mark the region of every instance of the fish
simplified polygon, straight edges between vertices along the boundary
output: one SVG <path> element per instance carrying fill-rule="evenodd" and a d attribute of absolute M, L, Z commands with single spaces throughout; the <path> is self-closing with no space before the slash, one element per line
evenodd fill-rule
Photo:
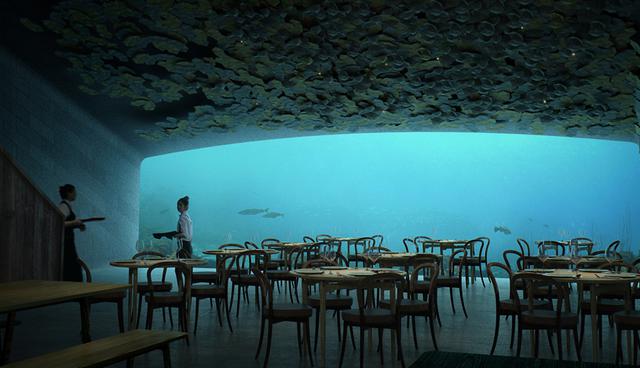
<path fill-rule="evenodd" d="M 262 213 L 268 212 L 269 210 L 268 208 L 264 209 L 257 209 L 254 208 L 250 209 L 246 209 L 238 212 L 238 214 L 243 215 L 256 215 Z"/>
<path fill-rule="evenodd" d="M 495 226 L 494 228 L 494 232 L 501 232 L 507 235 L 511 234 L 511 230 L 508 228 L 504 226 Z"/>
<path fill-rule="evenodd" d="M 264 215 L 261 217 L 268 218 L 272 218 L 283 217 L 284 215 L 284 214 L 276 212 L 269 212 Z"/>
<path fill-rule="evenodd" d="M 547 224 L 542 225 L 546 228 L 549 228 L 549 225 Z"/>

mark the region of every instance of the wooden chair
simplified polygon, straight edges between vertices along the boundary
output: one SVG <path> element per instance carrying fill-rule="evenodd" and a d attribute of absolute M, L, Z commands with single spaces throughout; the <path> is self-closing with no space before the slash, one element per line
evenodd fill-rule
<path fill-rule="evenodd" d="M 521 271 L 525 269 L 524 265 L 525 261 L 524 257 L 522 253 L 515 250 L 505 250 L 503 254 L 504 265 L 508 268 L 511 273 L 518 271 Z M 510 260 L 511 256 L 516 258 L 514 263 L 515 267 L 514 269 Z"/>
<path fill-rule="evenodd" d="M 538 338 L 540 330 L 554 330 L 557 337 L 558 358 L 562 361 L 562 330 L 569 330 L 573 331 L 575 349 L 579 361 L 581 361 L 581 356 L 577 330 L 578 324 L 578 315 L 569 311 L 563 311 L 564 307 L 569 305 L 569 294 L 566 286 L 558 282 L 551 277 L 545 275 L 534 273 L 521 273 L 513 276 L 512 283 L 521 279 L 524 284 L 526 292 L 527 305 L 524 305 L 519 298 L 515 298 L 518 315 L 518 339 L 517 356 L 520 356 L 522 341 L 522 334 L 523 330 L 533 330 L 535 342 L 534 345 L 534 356 L 538 358 Z M 556 310 L 548 309 L 535 309 L 536 290 L 543 288 L 556 289 L 558 294 L 558 299 Z M 517 293 L 516 289 L 512 285 L 511 294 L 514 295 Z"/>
<path fill-rule="evenodd" d="M 191 285 L 191 297 L 195 299 L 195 309 L 194 336 L 197 332 L 200 301 L 203 299 L 215 299 L 217 316 L 220 327 L 223 327 L 220 310 L 220 303 L 224 303 L 226 317 L 229 329 L 233 332 L 232 326 L 230 320 L 229 293 L 228 286 L 231 273 L 236 256 L 227 256 L 229 257 L 218 256 L 216 266 L 218 278 L 215 283 L 207 285 Z"/>
<path fill-rule="evenodd" d="M 303 328 L 304 339 L 307 347 L 311 367 L 313 363 L 309 334 L 309 320 L 312 314 L 312 307 L 302 304 L 274 304 L 273 297 L 273 289 L 266 276 L 263 269 L 259 268 L 259 262 L 251 270 L 259 282 L 261 293 L 261 307 L 262 313 L 261 318 L 260 337 L 255 357 L 256 360 L 260 353 L 264 334 L 265 324 L 268 326 L 267 333 L 267 343 L 264 364 L 264 368 L 268 366 L 271 347 L 273 325 L 282 322 L 296 322 L 298 334 L 297 339 L 300 353 L 301 352 L 300 341 L 300 324 Z"/>
<path fill-rule="evenodd" d="M 355 242 L 347 244 L 347 258 L 350 264 L 354 264 L 355 268 L 360 266 L 365 268 L 367 261 L 364 256 L 366 253 L 368 248 L 373 247 L 376 243 L 376 239 L 369 237 L 364 237 L 356 240 Z"/>
<path fill-rule="evenodd" d="M 360 327 L 360 332 L 359 336 L 360 368 L 364 367 L 364 343 L 365 337 L 364 333 L 366 329 L 378 329 L 381 361 L 384 361 L 382 341 L 383 342 L 383 329 L 395 329 L 398 352 L 402 368 L 405 366 L 402 348 L 400 315 L 397 306 L 401 304 L 405 281 L 404 276 L 397 274 L 386 273 L 382 273 L 371 276 L 364 277 L 358 283 L 353 285 L 357 291 L 358 308 L 342 312 L 343 320 L 343 334 L 339 364 L 341 368 L 345 351 L 347 327 Z M 382 294 L 385 290 L 389 290 L 389 302 L 390 308 L 386 309 L 373 307 L 373 291 L 378 290 L 378 294 Z M 365 298 L 365 291 L 368 292 Z"/>
<path fill-rule="evenodd" d="M 326 241 L 334 238 L 333 237 L 333 236 L 326 234 L 318 234 L 315 239 L 317 242 Z"/>
<path fill-rule="evenodd" d="M 265 271 L 269 265 L 257 265 L 256 262 L 261 262 L 266 261 L 265 252 L 261 249 L 251 249 L 243 254 L 235 257 L 235 266 L 233 266 L 230 272 L 230 278 L 232 285 L 232 292 L 235 287 L 237 287 L 236 317 L 240 316 L 239 315 L 241 296 L 243 296 L 246 302 L 249 303 L 249 295 L 248 291 L 249 287 L 254 287 L 255 291 L 255 303 L 259 304 L 258 297 L 260 285 L 259 281 L 255 276 L 251 270 L 255 266 L 264 267 Z M 233 304 L 234 295 L 231 298 Z"/>
<path fill-rule="evenodd" d="M 482 268 L 483 264 L 486 266 L 488 252 L 490 244 L 490 239 L 486 237 L 479 237 L 466 243 L 465 246 L 468 250 L 466 260 L 464 265 L 466 278 L 466 284 L 468 288 L 469 281 L 469 268 L 474 269 L 478 269 L 483 287 L 485 287 L 485 285 Z M 458 260 L 454 260 L 455 265 Z M 479 246 L 479 249 L 475 249 Z M 474 278 L 475 276 L 475 270 L 474 272 Z"/>
<path fill-rule="evenodd" d="M 284 264 L 277 269 L 271 269 L 267 268 L 266 273 L 267 278 L 271 283 L 272 287 L 277 286 L 278 292 L 280 289 L 279 284 L 283 283 L 285 286 L 285 294 L 288 292 L 291 304 L 293 301 L 294 293 L 299 303 L 299 299 L 297 291 L 298 281 L 298 277 L 290 272 L 297 267 L 292 263 L 292 259 L 302 248 L 297 249 L 289 250 L 283 252 L 283 256 L 285 260 Z M 314 242 L 309 244 L 310 247 L 314 247 L 318 243 Z"/>
<path fill-rule="evenodd" d="M 622 348 L 622 331 L 633 331 L 633 338 L 632 359 L 630 356 L 630 362 L 632 362 L 633 366 L 637 366 L 637 353 L 640 346 L 640 337 L 638 332 L 640 329 L 640 311 L 635 310 L 634 305 L 634 291 L 637 292 L 638 287 L 637 282 L 635 285 L 625 284 L 617 287 L 624 290 L 625 299 L 625 306 L 624 311 L 618 312 L 613 315 L 613 319 L 616 329 L 616 365 L 620 364 L 623 359 Z"/>
<path fill-rule="evenodd" d="M 383 245 L 384 238 L 383 235 L 381 235 L 377 234 L 370 237 L 375 240 L 374 246 L 377 246 L 382 247 Z"/>
<path fill-rule="evenodd" d="M 523 269 L 526 269 L 530 267 L 539 268 L 543 267 L 542 263 L 537 256 L 531 255 L 531 247 L 525 239 L 519 238 L 517 240 L 517 244 L 523 257 Z"/>
<path fill-rule="evenodd" d="M 410 317 L 412 325 L 414 345 L 415 349 L 418 349 L 415 319 L 417 317 L 425 317 L 429 320 L 430 330 L 434 348 L 437 352 L 438 349 L 434 326 L 434 319 L 436 318 L 437 284 L 437 279 L 439 272 L 439 267 L 437 262 L 433 262 L 431 258 L 429 262 L 416 265 L 413 269 L 410 275 L 408 295 L 408 299 L 402 299 L 396 304 L 400 317 Z M 428 299 L 422 300 L 417 300 L 417 294 L 422 294 L 424 292 L 415 287 L 424 283 L 428 284 L 428 288 L 426 292 Z M 380 308 L 390 309 L 390 300 L 385 299 L 380 301 Z M 429 281 L 418 282 L 420 275 Z"/>
<path fill-rule="evenodd" d="M 591 255 L 594 244 L 592 240 L 588 238 L 581 237 L 571 239 L 568 246 L 571 254 L 578 256 L 582 253 L 585 255 Z"/>
<path fill-rule="evenodd" d="M 179 323 L 180 327 L 183 332 L 188 332 L 187 320 L 188 320 L 186 307 L 187 305 L 187 296 L 190 292 L 191 284 L 189 268 L 183 263 L 178 261 L 168 261 L 155 264 L 149 267 L 147 271 L 147 280 L 148 284 L 153 284 L 153 271 L 157 269 L 164 269 L 172 268 L 175 270 L 177 283 L 177 291 L 161 292 L 156 291 L 152 288 L 145 297 L 147 304 L 147 316 L 146 329 L 152 329 L 153 313 L 155 309 L 167 307 L 170 308 L 177 308 L 179 315 Z"/>
<path fill-rule="evenodd" d="M 467 255 L 467 248 L 459 249 L 453 252 L 449 261 L 449 265 L 448 276 L 439 276 L 437 282 L 437 288 L 448 288 L 450 292 L 450 299 L 453 313 L 455 314 L 455 308 L 453 298 L 453 289 L 458 289 L 463 312 L 466 319 L 468 316 L 464 302 L 462 290 L 462 274 Z M 461 256 L 456 267 L 454 264 L 455 260 L 457 255 Z"/>
<path fill-rule="evenodd" d="M 403 239 L 403 243 L 405 250 L 405 252 L 410 253 L 408 252 L 413 252 L 417 253 L 420 251 L 419 247 L 412 238 L 405 238 Z"/>
<path fill-rule="evenodd" d="M 316 243 L 317 241 L 313 238 L 309 236 L 303 236 L 303 242 L 308 243 Z"/>
<path fill-rule="evenodd" d="M 616 240 L 607 246 L 606 250 L 600 250 L 592 252 L 592 255 L 596 256 L 597 255 L 603 255 L 620 259 L 622 258 L 618 252 L 617 251 L 617 250 L 620 245 L 620 240 Z"/>
<path fill-rule="evenodd" d="M 550 240 L 546 240 L 538 243 L 538 251 L 540 255 L 544 255 L 563 256 L 566 254 L 565 244 L 557 241 Z"/>
<path fill-rule="evenodd" d="M 505 265 L 500 263 L 492 262 L 487 265 L 487 273 L 489 280 L 493 287 L 494 291 L 496 311 L 496 321 L 492 346 L 490 351 L 490 355 L 493 355 L 495 350 L 498 338 L 500 325 L 500 317 L 503 316 L 512 318 L 510 341 L 510 348 L 513 348 L 514 338 L 515 333 L 516 319 L 518 315 L 517 305 L 514 298 L 519 298 L 519 295 L 510 293 L 509 299 L 501 299 L 498 285 L 496 277 L 496 270 L 507 276 L 510 282 L 513 274 L 510 268 Z M 534 308 L 539 309 L 549 308 L 550 304 L 546 301 L 534 300 Z M 550 334 L 548 334 L 549 344 L 553 350 Z M 527 302 L 526 300 L 521 300 L 521 305 L 525 306 Z M 509 288 L 510 292 L 512 288 L 510 284 Z"/>
<path fill-rule="evenodd" d="M 112 303 L 116 304 L 118 321 L 118 325 L 120 333 L 125 333 L 123 308 L 124 300 L 126 297 L 126 291 L 118 291 L 120 292 L 107 293 L 98 295 L 88 298 L 88 303 L 90 306 L 94 304 L 105 303 Z M 88 267 L 85 262 L 78 258 L 77 260 L 83 272 L 84 276 L 84 281 L 88 283 L 92 282 L 92 276 L 90 271 Z"/>
<path fill-rule="evenodd" d="M 267 269 L 278 269 L 284 267 L 286 264 L 286 254 L 281 248 L 277 246 L 281 241 L 275 238 L 268 238 L 261 241 L 261 249 L 273 249 L 279 251 L 280 257 L 275 257 L 272 255 L 269 260 L 267 266 L 266 264 Z M 251 272 L 250 270 L 247 270 L 247 274 Z"/>
<path fill-rule="evenodd" d="M 172 290 L 173 286 L 171 282 L 166 280 L 167 269 L 162 269 L 162 277 L 160 281 L 157 281 L 152 284 L 149 284 L 145 281 L 139 281 L 137 286 L 138 302 L 138 312 L 136 320 L 136 327 L 139 327 L 141 314 L 143 297 L 151 290 L 158 292 L 169 292 Z M 150 251 L 145 251 L 135 254 L 131 259 L 151 259 L 166 258 L 162 253 Z M 166 321 L 165 310 L 163 307 L 163 321 Z M 169 313 L 170 322 L 173 325 L 172 315 Z"/>

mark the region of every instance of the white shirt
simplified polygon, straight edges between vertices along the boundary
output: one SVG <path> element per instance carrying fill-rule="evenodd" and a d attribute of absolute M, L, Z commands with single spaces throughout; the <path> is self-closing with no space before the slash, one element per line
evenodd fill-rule
<path fill-rule="evenodd" d="M 59 205 L 60 212 L 61 211 L 64 215 L 65 219 L 69 216 L 70 212 L 70 204 L 66 201 L 62 201 Z"/>
<path fill-rule="evenodd" d="M 185 241 L 191 241 L 193 232 L 192 221 L 190 217 L 186 211 L 181 213 L 178 223 L 178 231 L 182 233 L 181 239 Z"/>

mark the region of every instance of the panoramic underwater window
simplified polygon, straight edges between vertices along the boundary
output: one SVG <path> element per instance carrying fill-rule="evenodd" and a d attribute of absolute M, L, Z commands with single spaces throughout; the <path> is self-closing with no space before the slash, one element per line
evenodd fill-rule
<path fill-rule="evenodd" d="M 600 250 L 614 240 L 622 241 L 618 252 L 638 254 L 637 238 L 640 209 L 637 192 L 640 187 L 640 156 L 637 145 L 625 142 L 548 136 L 466 133 L 372 133 L 291 138 L 226 145 L 151 157 L 144 160 L 141 169 L 140 246 L 158 248 L 170 254 L 176 248 L 168 239 L 152 239 L 153 232 L 175 230 L 178 217 L 175 201 L 186 194 L 190 197 L 189 213 L 193 222 L 193 254 L 227 243 L 259 242 L 263 239 L 273 237 L 285 241 L 301 241 L 304 235 L 367 236 L 382 233 L 385 246 L 393 250 L 403 249 L 402 238 L 422 235 L 442 239 L 469 238 L 484 236 L 491 238 L 490 259 L 499 259 L 503 250 L 516 247 L 516 238 L 523 238 L 532 243 L 538 240 L 560 240 L 588 236 Z"/>

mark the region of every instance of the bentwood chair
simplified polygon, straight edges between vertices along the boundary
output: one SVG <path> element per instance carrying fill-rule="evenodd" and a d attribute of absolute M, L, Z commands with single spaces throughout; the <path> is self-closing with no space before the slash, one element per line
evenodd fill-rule
<path fill-rule="evenodd" d="M 286 266 L 286 255 L 284 251 L 277 245 L 281 243 L 280 239 L 272 238 L 268 238 L 261 241 L 261 249 L 273 249 L 279 251 L 280 256 L 278 257 L 271 256 L 265 269 L 278 269 Z M 247 272 L 250 273 L 250 271 Z"/>
<path fill-rule="evenodd" d="M 488 278 L 493 287 L 494 291 L 496 310 L 496 321 L 492 346 L 490 351 L 490 355 L 494 354 L 498 338 L 500 325 L 500 318 L 504 316 L 512 319 L 510 341 L 510 348 L 513 348 L 514 338 L 515 333 L 516 319 L 518 315 L 517 305 L 514 299 L 520 297 L 516 294 L 511 294 L 511 285 L 509 285 L 510 294 L 508 299 L 501 299 L 496 274 L 501 273 L 507 276 L 510 282 L 513 274 L 510 268 L 503 264 L 492 262 L 487 265 L 487 272 Z M 540 309 L 549 308 L 550 304 L 546 301 L 534 300 L 534 309 Z M 551 349 L 554 349 L 551 340 L 551 336 L 549 332 L 548 336 Z M 527 300 L 521 300 L 521 305 L 526 306 Z"/>
<path fill-rule="evenodd" d="M 368 249 L 376 245 L 376 240 L 371 237 L 364 237 L 356 240 L 352 243 L 347 244 L 347 258 L 349 262 L 354 264 L 355 267 L 365 267 L 367 262 L 365 255 Z"/>
<path fill-rule="evenodd" d="M 512 272 L 521 271 L 525 269 L 524 265 L 525 261 L 524 257 L 522 253 L 515 250 L 507 250 L 503 252 L 503 257 L 504 263 L 511 273 Z M 511 258 L 516 258 L 513 260 L 509 260 Z M 512 266 L 512 261 L 515 267 Z"/>
<path fill-rule="evenodd" d="M 317 241 L 313 238 L 310 236 L 303 236 L 303 242 L 308 243 L 316 243 Z"/>
<path fill-rule="evenodd" d="M 617 286 L 621 289 L 624 289 L 625 299 L 625 306 L 624 311 L 618 312 L 613 315 L 613 319 L 616 327 L 616 366 L 620 363 L 623 358 L 622 353 L 622 331 L 633 331 L 633 340 L 632 357 L 630 357 L 630 362 L 632 362 L 633 366 L 637 366 L 637 353 L 640 346 L 640 337 L 638 332 L 640 329 L 640 312 L 634 309 L 634 299 L 633 294 L 637 293 L 638 287 L 637 283 L 633 285 L 626 284 Z"/>
<path fill-rule="evenodd" d="M 384 238 L 383 235 L 381 235 L 377 234 L 370 237 L 375 240 L 374 246 L 382 247 L 383 245 Z"/>
<path fill-rule="evenodd" d="M 120 333 L 125 333 L 124 322 L 123 305 L 126 295 L 126 291 L 118 291 L 116 292 L 112 292 L 101 294 L 88 298 L 88 304 L 90 305 L 102 303 L 112 303 L 116 304 L 117 309 L 118 325 Z M 90 270 L 84 261 L 78 258 L 77 260 L 83 272 L 84 276 L 84 281 L 88 283 L 92 283 L 92 276 Z"/>
<path fill-rule="evenodd" d="M 592 255 L 607 255 L 610 257 L 622 258 L 621 257 L 617 250 L 620 245 L 620 240 L 616 240 L 609 244 L 606 250 L 600 250 L 592 252 Z"/>
<path fill-rule="evenodd" d="M 136 327 L 139 326 L 141 314 L 143 297 L 152 289 L 157 292 L 169 292 L 172 290 L 173 286 L 171 282 L 166 280 L 167 269 L 162 269 L 162 276 L 160 281 L 157 281 L 152 284 L 149 284 L 145 281 L 139 281 L 137 286 L 138 300 L 138 312 L 136 320 Z M 136 254 L 131 258 L 135 260 L 143 259 L 162 259 L 166 257 L 162 253 L 151 251 L 144 251 Z M 163 307 L 163 321 L 166 321 L 165 310 Z M 173 325 L 172 315 L 169 313 L 170 322 Z"/>
<path fill-rule="evenodd" d="M 469 268 L 478 269 L 483 287 L 485 287 L 483 272 L 483 266 L 484 264 L 486 269 L 487 260 L 490 243 L 490 239 L 486 237 L 479 237 L 467 243 L 469 247 L 475 247 L 479 245 L 479 249 L 474 249 L 473 256 L 470 248 L 466 259 L 465 266 L 465 273 L 469 272 Z M 467 286 L 468 288 L 468 277 L 469 277 L 467 273 Z M 475 276 L 475 270 L 474 272 L 474 278 Z"/>
<path fill-rule="evenodd" d="M 256 360 L 260 353 L 261 348 L 264 335 L 265 323 L 267 326 L 267 342 L 264 363 L 264 368 L 268 366 L 272 340 L 272 335 L 273 325 L 282 322 L 295 322 L 297 326 L 297 340 L 300 354 L 301 353 L 300 336 L 300 327 L 302 324 L 305 343 L 307 347 L 310 363 L 313 367 L 313 361 L 310 342 L 309 325 L 309 320 L 312 314 L 312 307 L 302 304 L 275 304 L 273 298 L 273 289 L 266 276 L 263 269 L 259 268 L 260 260 L 252 270 L 252 271 L 259 283 L 261 292 L 261 318 L 260 337 L 255 357 Z"/>
<path fill-rule="evenodd" d="M 285 283 L 285 294 L 289 293 L 290 302 L 293 303 L 293 297 L 295 293 L 297 301 L 299 298 L 297 292 L 298 277 L 290 272 L 295 268 L 290 259 L 295 256 L 299 250 L 303 249 L 303 247 L 295 249 L 289 249 L 282 252 L 285 261 L 283 265 L 277 269 L 271 269 L 267 268 L 266 273 L 266 277 L 271 283 L 271 287 L 277 286 L 278 291 L 280 290 L 279 283 Z M 308 245 L 309 247 L 313 247 L 318 243 L 314 242 Z"/>
<path fill-rule="evenodd" d="M 520 356 L 522 341 L 522 334 L 524 330 L 533 330 L 534 334 L 534 356 L 538 358 L 538 338 L 540 330 L 552 330 L 556 333 L 557 341 L 558 357 L 562 361 L 562 330 L 571 330 L 573 333 L 575 349 L 579 361 L 581 361 L 581 356 L 578 338 L 578 314 L 562 310 L 569 305 L 569 296 L 567 286 L 560 283 L 550 276 L 534 273 L 525 273 L 513 275 L 511 293 L 513 296 L 517 292 L 513 286 L 514 282 L 521 280 L 525 286 L 527 305 L 523 304 L 520 298 L 515 298 L 518 315 L 518 337 L 517 356 Z M 555 289 L 558 295 L 558 299 L 556 309 L 536 309 L 535 299 L 538 299 L 536 290 L 542 289 Z"/>
<path fill-rule="evenodd" d="M 410 252 L 418 253 L 420 251 L 419 247 L 412 238 L 405 238 L 403 239 L 403 243 L 405 250 L 405 252 L 409 253 Z"/>
<path fill-rule="evenodd" d="M 234 286 L 237 288 L 236 318 L 239 314 L 241 294 L 247 303 L 249 302 L 249 287 L 255 287 L 255 303 L 258 304 L 258 290 L 260 286 L 259 281 L 250 270 L 256 266 L 267 268 L 268 264 L 260 265 L 256 264 L 256 262 L 266 262 L 265 252 L 260 249 L 248 249 L 246 252 L 235 257 L 235 266 L 232 267 L 230 274 L 230 278 L 232 285 L 232 291 Z M 248 265 L 248 269 L 244 267 Z"/>
<path fill-rule="evenodd" d="M 525 239 L 519 238 L 517 240 L 517 244 L 520 250 L 520 252 L 523 256 L 523 268 L 526 269 L 530 267 L 538 268 L 542 267 L 542 263 L 537 256 L 531 255 L 531 248 L 528 242 Z"/>
<path fill-rule="evenodd" d="M 571 254 L 575 254 L 576 256 L 583 255 L 591 255 L 594 244 L 592 240 L 588 238 L 582 237 L 577 237 L 579 238 L 574 238 L 570 240 L 569 244 L 570 252 Z"/>
<path fill-rule="evenodd" d="M 415 319 L 418 317 L 426 317 L 429 321 L 431 335 L 434 348 L 437 352 L 438 349 L 434 326 L 434 320 L 436 317 L 436 305 L 437 297 L 436 293 L 437 287 L 437 279 L 439 272 L 439 267 L 437 262 L 428 262 L 420 264 L 413 268 L 411 273 L 409 282 L 408 299 L 402 299 L 396 304 L 400 317 L 408 316 L 411 320 L 413 333 L 414 346 L 416 350 L 418 348 Z M 419 276 L 422 276 L 425 281 L 421 282 L 427 284 L 428 288 L 426 292 L 429 298 L 425 300 L 418 300 L 416 295 L 424 293 L 416 288 L 419 283 Z M 384 299 L 380 301 L 380 308 L 390 309 L 390 300 Z"/>
<path fill-rule="evenodd" d="M 466 250 L 464 258 L 462 257 L 457 258 L 452 253 L 451 259 L 454 266 L 458 265 L 462 265 L 465 274 L 466 288 L 469 284 L 470 274 L 470 268 L 473 269 L 475 275 L 475 268 L 481 266 L 481 255 L 475 256 L 476 252 L 482 254 L 485 242 L 479 238 L 478 238 L 465 242 L 463 249 Z M 482 282 L 484 286 L 484 281 L 482 281 Z"/>
<path fill-rule="evenodd" d="M 467 253 L 467 248 L 459 249 L 453 252 L 449 261 L 449 268 L 447 276 L 439 276 L 437 280 L 437 288 L 448 288 L 450 293 L 450 300 L 453 313 L 455 314 L 455 308 L 453 294 L 453 289 L 459 289 L 460 302 L 466 319 L 468 316 L 464 302 L 462 290 L 462 278 L 463 268 L 466 261 Z M 458 259 L 457 266 L 454 263 L 456 258 Z M 459 258 L 455 257 L 459 255 L 461 256 Z"/>
<path fill-rule="evenodd" d="M 229 329 L 232 333 L 233 330 L 230 319 L 229 294 L 228 288 L 230 275 L 234 264 L 235 256 L 227 256 L 229 257 L 218 256 L 216 260 L 216 266 L 218 278 L 215 283 L 205 285 L 199 284 L 195 285 L 192 281 L 191 292 L 191 296 L 195 301 L 195 309 L 194 336 L 197 332 L 199 316 L 199 308 L 201 299 L 215 299 L 216 309 L 219 325 L 223 327 L 221 316 L 220 303 L 224 303 L 225 313 Z"/>
<path fill-rule="evenodd" d="M 538 243 L 538 250 L 540 255 L 555 256 L 564 256 L 566 252 L 565 244 L 557 241 L 550 240 L 546 240 Z"/>
<path fill-rule="evenodd" d="M 354 286 L 357 292 L 358 308 L 342 312 L 343 322 L 343 334 L 339 364 L 342 368 L 347 336 L 347 327 L 359 327 L 360 331 L 359 336 L 360 368 L 364 367 L 364 351 L 365 329 L 378 329 L 381 361 L 384 361 L 383 350 L 383 329 L 395 330 L 398 353 L 402 367 L 405 367 L 404 358 L 402 350 L 401 327 L 401 318 L 398 306 L 402 303 L 405 281 L 404 276 L 396 273 L 381 273 L 370 276 L 364 277 Z M 373 293 L 376 289 L 381 296 L 385 291 L 389 291 L 389 309 L 374 308 Z"/>
<path fill-rule="evenodd" d="M 179 316 L 179 326 L 183 332 L 188 332 L 188 324 L 187 326 L 188 317 L 186 308 L 187 304 L 187 295 L 189 295 L 191 286 L 190 271 L 184 263 L 177 261 L 168 261 L 151 265 L 147 271 L 147 280 L 148 284 L 153 284 L 153 271 L 157 269 L 164 269 L 174 268 L 176 275 L 177 291 L 162 292 L 158 292 L 151 288 L 145 298 L 147 305 L 147 314 L 146 329 L 152 329 L 153 313 L 155 309 L 162 308 L 177 308 Z"/>

